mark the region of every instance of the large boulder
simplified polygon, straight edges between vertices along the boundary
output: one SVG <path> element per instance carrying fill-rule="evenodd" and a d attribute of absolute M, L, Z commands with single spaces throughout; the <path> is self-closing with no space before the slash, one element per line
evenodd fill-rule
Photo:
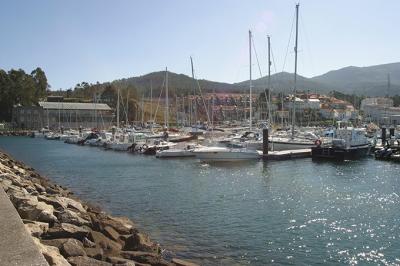
<path fill-rule="evenodd" d="M 39 237 L 42 235 L 47 232 L 49 228 L 49 224 L 47 223 L 40 222 L 27 220 L 24 220 L 24 224 L 26 229 L 29 231 L 32 236 L 40 238 Z"/>
<path fill-rule="evenodd" d="M 172 263 L 176 264 L 176 266 L 199 266 L 198 264 L 191 262 L 186 261 L 181 259 L 173 258 L 172 261 Z"/>
<path fill-rule="evenodd" d="M 67 258 L 70 257 L 82 256 L 86 256 L 86 253 L 84 249 L 83 248 L 83 244 L 79 241 L 75 239 L 68 239 L 67 241 L 63 243 L 60 249 L 61 254 L 65 257 Z"/>
<path fill-rule="evenodd" d="M 136 266 L 136 262 L 131 260 L 119 257 L 107 257 L 106 261 L 107 261 L 113 264 L 114 265 Z"/>
<path fill-rule="evenodd" d="M 98 260 L 102 260 L 103 258 L 104 253 L 102 249 L 100 248 L 93 247 L 89 248 L 84 248 L 85 251 L 87 256 Z"/>
<path fill-rule="evenodd" d="M 86 225 L 90 225 L 90 223 L 89 221 L 82 218 L 78 213 L 68 209 L 65 209 L 57 214 L 57 217 L 60 222 L 64 223 L 68 223 L 73 224 L 79 226 Z"/>
<path fill-rule="evenodd" d="M 107 262 L 97 260 L 89 257 L 79 256 L 77 257 L 70 257 L 68 258 L 68 262 L 73 266 L 112 266 L 112 264 Z"/>
<path fill-rule="evenodd" d="M 62 256 L 57 248 L 53 246 L 47 246 L 40 243 L 39 239 L 35 238 L 33 238 L 33 239 L 35 243 L 38 247 L 40 251 L 43 255 L 48 263 L 52 266 L 71 266 L 71 264 Z"/>
<path fill-rule="evenodd" d="M 165 260 L 158 254 L 150 252 L 136 251 L 122 251 L 121 254 L 122 257 L 131 260 L 136 261 L 140 263 L 144 263 L 154 265 L 165 266 L 169 266 L 173 265 L 173 264 Z"/>
<path fill-rule="evenodd" d="M 158 245 L 151 241 L 148 235 L 147 235 L 143 233 L 136 233 L 127 238 L 124 246 L 124 250 L 139 251 L 158 252 Z"/>
<path fill-rule="evenodd" d="M 67 207 L 68 208 L 73 209 L 71 210 L 76 210 L 83 213 L 86 213 L 86 210 L 80 202 L 76 200 L 67 197 L 63 197 L 59 196 L 58 199 L 59 200 L 64 203 Z"/>
<path fill-rule="evenodd" d="M 110 227 L 111 227 L 120 234 L 126 235 L 131 234 L 135 231 L 135 227 L 132 221 L 125 217 L 114 217 L 107 215 L 103 213 L 91 213 L 92 224 L 95 226 L 96 230 L 101 231 L 103 231 L 105 227 L 109 226 Z"/>
<path fill-rule="evenodd" d="M 122 249 L 122 245 L 117 242 L 110 239 L 100 232 L 95 231 L 91 231 L 89 235 L 89 239 L 95 243 L 96 243 L 96 247 L 101 247 L 104 251 L 106 255 L 112 255 L 119 254 L 120 250 Z"/>
<path fill-rule="evenodd" d="M 79 227 L 75 225 L 66 223 L 62 223 L 56 225 L 48 230 L 47 234 L 45 236 L 46 239 L 65 238 L 74 238 L 80 240 L 84 239 L 83 238 L 88 236 L 89 232 L 89 230 L 83 227 Z"/>
<path fill-rule="evenodd" d="M 54 207 L 43 202 L 39 202 L 36 196 L 29 195 L 29 194 L 25 195 L 22 193 L 15 193 L 10 195 L 10 199 L 16 208 L 22 219 L 35 220 L 45 222 L 57 222 L 57 219 L 53 213 L 54 211 Z"/>
<path fill-rule="evenodd" d="M 113 227 L 109 226 L 105 226 L 103 231 L 104 235 L 105 235 L 111 239 L 117 242 L 121 241 L 120 240 L 120 235 Z"/>
<path fill-rule="evenodd" d="M 63 244 L 68 240 L 70 239 L 68 238 L 58 238 L 56 239 L 42 239 L 40 240 L 42 244 L 49 246 L 53 246 L 58 248 L 59 250 Z"/>

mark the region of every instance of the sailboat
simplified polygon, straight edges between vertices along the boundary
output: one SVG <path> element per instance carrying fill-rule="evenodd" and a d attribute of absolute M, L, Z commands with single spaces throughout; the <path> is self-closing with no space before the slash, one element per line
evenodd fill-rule
<path fill-rule="evenodd" d="M 295 116 L 296 112 L 295 108 L 296 100 L 297 78 L 297 65 L 298 43 L 298 26 L 299 8 L 299 4 L 296 4 L 296 24 L 295 45 L 294 49 L 295 53 L 295 58 L 294 81 L 294 86 L 292 106 L 292 117 L 291 134 L 286 136 L 270 137 L 270 144 L 274 150 L 290 150 L 311 148 L 311 147 L 315 146 L 315 142 L 317 141 L 318 137 L 312 138 L 305 137 L 302 135 L 295 134 Z"/>
<path fill-rule="evenodd" d="M 200 148 L 193 151 L 198 159 L 203 162 L 228 162 L 241 161 L 252 160 L 260 158 L 260 154 L 255 150 L 250 150 L 246 148 L 242 148 L 236 149 L 237 148 L 217 147 L 203 147 L 205 148 Z M 250 63 L 249 76 L 250 74 L 249 83 L 250 107 L 250 111 L 249 119 L 250 132 L 252 127 L 252 52 L 251 54 L 252 48 L 251 49 L 252 41 L 252 34 L 249 29 L 249 59 Z"/>

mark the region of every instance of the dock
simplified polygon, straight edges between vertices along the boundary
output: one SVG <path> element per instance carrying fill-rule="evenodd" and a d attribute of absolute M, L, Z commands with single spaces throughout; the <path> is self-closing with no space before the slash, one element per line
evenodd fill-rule
<path fill-rule="evenodd" d="M 299 158 L 311 158 L 311 149 L 300 149 L 296 150 L 292 150 L 276 151 L 270 151 L 266 154 L 261 153 L 260 151 L 260 156 L 261 154 L 263 160 L 287 160 Z"/>

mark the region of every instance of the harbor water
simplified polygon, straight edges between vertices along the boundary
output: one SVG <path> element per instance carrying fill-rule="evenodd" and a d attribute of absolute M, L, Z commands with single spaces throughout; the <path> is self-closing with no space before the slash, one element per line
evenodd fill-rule
<path fill-rule="evenodd" d="M 165 249 L 164 255 L 174 254 L 207 265 L 326 264 L 400 264 L 400 199 L 399 164 L 367 158 L 359 161 L 337 162 L 314 162 L 310 159 L 269 162 L 257 161 L 245 163 L 206 165 L 194 159 L 163 160 L 139 155 L 108 151 L 97 148 L 65 144 L 60 141 L 51 141 L 21 137 L 0 137 L 0 149 L 31 166 L 55 182 L 69 188 L 82 199 L 99 206 L 115 215 L 129 216 L 136 222 L 139 228 L 146 232 Z"/>

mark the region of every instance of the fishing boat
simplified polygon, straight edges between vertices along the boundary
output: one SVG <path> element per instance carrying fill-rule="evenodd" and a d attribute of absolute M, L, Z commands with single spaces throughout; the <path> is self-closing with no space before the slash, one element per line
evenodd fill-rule
<path fill-rule="evenodd" d="M 333 138 L 328 145 L 324 145 L 321 140 L 317 141 L 316 147 L 312 147 L 312 159 L 324 159 L 345 160 L 349 160 L 356 159 L 367 156 L 371 149 L 371 143 L 365 135 L 365 129 L 361 128 L 345 127 L 341 127 L 339 122 L 339 127 L 335 130 Z"/>

